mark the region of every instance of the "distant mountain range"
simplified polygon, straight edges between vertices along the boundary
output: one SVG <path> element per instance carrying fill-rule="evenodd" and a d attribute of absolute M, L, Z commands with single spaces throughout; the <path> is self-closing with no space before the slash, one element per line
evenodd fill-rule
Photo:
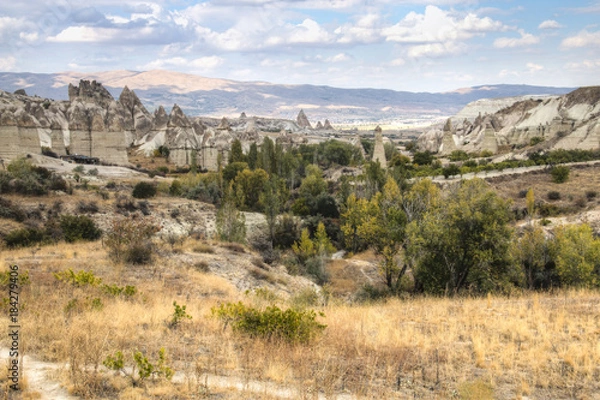
<path fill-rule="evenodd" d="M 454 115 L 470 102 L 485 98 L 496 98 L 533 95 L 563 95 L 575 89 L 565 88 L 504 84 L 479 86 L 441 93 L 419 93 L 379 89 L 343 89 L 326 86 L 273 84 L 264 82 L 242 82 L 202 77 L 189 74 L 159 70 L 146 72 L 116 71 L 92 73 L 70 72 L 47 74 L 0 72 L 0 88 L 10 93 L 22 88 L 30 95 L 59 100 L 68 98 L 67 85 L 78 84 L 81 79 L 100 81 L 116 99 L 125 85 L 135 91 L 140 100 L 151 111 L 162 105 L 168 109 L 175 103 L 189 116 L 236 117 L 243 112 L 249 116 L 253 115 L 293 120 L 302 108 L 312 122 L 328 119 L 335 124 L 367 123 L 416 119 L 429 120 Z"/>

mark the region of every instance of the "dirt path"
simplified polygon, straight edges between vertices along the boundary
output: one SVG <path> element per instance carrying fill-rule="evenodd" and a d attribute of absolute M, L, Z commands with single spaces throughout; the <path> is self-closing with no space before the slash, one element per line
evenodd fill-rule
<path fill-rule="evenodd" d="M 39 394 L 38 400 L 78 400 L 79 397 L 70 395 L 66 389 L 59 383 L 59 374 L 66 366 L 58 363 L 44 362 L 27 355 L 22 359 L 22 366 L 27 386 L 26 392 Z M 286 399 L 303 398 L 306 394 L 298 393 L 298 388 L 266 381 L 251 380 L 233 376 L 222 376 L 210 374 L 204 374 L 200 378 L 199 384 L 205 385 L 208 391 L 212 389 L 235 389 L 241 393 L 265 394 L 275 398 Z M 190 378 L 181 372 L 177 372 L 173 378 L 173 383 L 186 383 Z M 9 348 L 0 348 L 0 362 L 4 363 L 8 362 Z M 347 394 L 341 394 L 332 398 L 343 400 L 349 400 L 354 398 Z M 324 394 L 310 395 L 316 399 L 325 399 Z"/>
<path fill-rule="evenodd" d="M 40 361 L 27 355 L 23 357 L 21 366 L 25 379 L 27 388 L 27 392 L 36 393 L 40 395 L 39 399 L 44 400 L 74 400 L 79 398 L 70 395 L 64 387 L 59 383 L 58 378 L 61 368 L 64 368 L 60 364 Z M 9 348 L 0 348 L 0 362 L 5 363 L 8 361 Z"/>

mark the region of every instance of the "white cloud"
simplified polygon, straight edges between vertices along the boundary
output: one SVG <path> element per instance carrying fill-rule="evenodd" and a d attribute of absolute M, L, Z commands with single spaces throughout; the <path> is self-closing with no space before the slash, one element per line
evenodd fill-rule
<path fill-rule="evenodd" d="M 531 73 L 535 73 L 543 70 L 544 68 L 543 66 L 533 63 L 527 63 L 526 66 L 527 67 L 529 72 Z"/>
<path fill-rule="evenodd" d="M 600 31 L 594 32 L 589 32 L 585 30 L 579 33 L 578 35 L 569 37 L 563 40 L 561 44 L 562 48 L 577 48 L 591 46 L 600 46 Z"/>
<path fill-rule="evenodd" d="M 311 19 L 306 19 L 300 24 L 295 26 L 291 31 L 285 43 L 307 44 L 324 43 L 331 41 L 331 35 L 315 21 Z"/>
<path fill-rule="evenodd" d="M 448 12 L 434 6 L 427 6 L 424 14 L 418 14 L 414 12 L 410 12 L 402 21 L 390 27 L 383 29 L 382 33 L 388 41 L 403 43 L 436 43 L 450 41 L 464 40 L 486 32 L 499 31 L 507 29 L 501 22 L 495 21 L 488 17 L 481 18 L 472 13 L 462 17 L 454 13 Z"/>
<path fill-rule="evenodd" d="M 558 29 L 562 28 L 562 25 L 556 21 L 554 20 L 545 20 L 540 24 L 538 28 L 543 30 L 547 30 Z"/>
<path fill-rule="evenodd" d="M 499 48 L 512 48 L 529 46 L 537 44 L 540 42 L 540 38 L 528 33 L 523 30 L 519 30 L 520 38 L 513 38 L 505 37 L 499 38 L 494 41 L 494 47 Z"/>
<path fill-rule="evenodd" d="M 85 42 L 89 43 L 96 42 L 108 42 L 118 37 L 120 32 L 118 29 L 110 28 L 100 28 L 85 26 L 70 26 L 54 36 L 46 38 L 50 42 L 62 43 Z"/>
<path fill-rule="evenodd" d="M 382 40 L 381 31 L 381 27 L 384 24 L 379 14 L 371 13 L 360 17 L 355 23 L 347 23 L 337 28 L 334 32 L 338 37 L 337 41 L 342 44 L 359 43 L 373 43 Z"/>
<path fill-rule="evenodd" d="M 176 57 L 164 59 L 158 59 L 144 65 L 141 69 L 147 70 L 160 69 L 172 67 L 188 67 L 194 70 L 212 70 L 218 67 L 224 63 L 224 59 L 217 56 L 208 56 L 206 57 L 202 57 L 190 60 L 182 57 Z"/>
<path fill-rule="evenodd" d="M 600 59 L 596 59 L 598 60 L 585 60 L 581 62 L 575 62 L 566 64 L 566 68 L 570 70 L 574 70 L 578 71 L 585 70 L 593 70 L 600 69 Z"/>
<path fill-rule="evenodd" d="M 337 63 L 349 61 L 353 58 L 347 54 L 343 53 L 340 53 L 326 59 L 325 61 L 331 63 Z"/>
<path fill-rule="evenodd" d="M 404 59 L 400 58 L 397 58 L 393 60 L 388 64 L 393 67 L 403 66 L 407 63 L 406 62 Z"/>
<path fill-rule="evenodd" d="M 462 43 L 447 42 L 445 43 L 434 43 L 419 45 L 411 47 L 408 51 L 408 55 L 410 58 L 433 57 L 439 57 L 451 55 L 457 55 L 463 53 L 467 50 L 468 46 Z"/>
<path fill-rule="evenodd" d="M 16 66 L 16 58 L 12 56 L 7 56 L 9 57 L 0 58 L 0 71 L 6 71 L 6 72 L 14 70 Z"/>

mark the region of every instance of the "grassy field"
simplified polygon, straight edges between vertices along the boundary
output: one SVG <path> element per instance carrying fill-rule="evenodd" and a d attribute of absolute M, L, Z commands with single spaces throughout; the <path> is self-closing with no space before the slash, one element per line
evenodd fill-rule
<path fill-rule="evenodd" d="M 226 280 L 192 267 L 173 263 L 173 254 L 213 248 L 220 244 L 190 239 L 172 249 L 164 248 L 152 266 L 114 265 L 100 242 L 1 251 L 2 266 L 19 264 L 21 275 L 28 271 L 30 281 L 21 294 L 22 341 L 27 353 L 42 359 L 68 365 L 58 377 L 72 394 L 87 398 L 157 399 L 220 398 L 364 398 L 514 399 L 519 398 L 550 399 L 596 399 L 600 390 L 600 294 L 593 291 L 575 291 L 505 297 L 471 298 L 406 298 L 371 304 L 351 305 L 332 296 L 327 303 L 310 306 L 324 313 L 318 320 L 327 326 L 322 335 L 310 343 L 293 345 L 282 342 L 251 338 L 235 333 L 211 315 L 211 308 L 223 302 L 240 301 L 261 308 L 272 302 L 284 308 L 306 296 L 305 292 L 287 299 L 273 295 L 241 293 Z M 161 347 L 165 349 L 169 365 L 177 372 L 171 383 L 161 378 L 135 387 L 128 378 L 106 371 L 102 364 L 107 356 L 122 350 L 129 365 L 131 352 L 140 351 L 153 363 Z M 135 286 L 138 292 L 130 297 L 108 295 L 94 286 L 79 287 L 57 280 L 53 274 L 70 269 L 91 271 L 107 285 Z M 187 306 L 186 312 L 193 317 L 172 327 L 173 301 Z M 260 382 L 265 386 L 256 391 L 248 384 L 237 388 L 234 382 Z M 331 282 L 350 285 L 334 275 Z M 5 337 L 0 343 L 6 347 L 9 340 Z M 333 270 L 343 273 L 344 269 L 338 266 Z M 7 312 L 2 317 L 8 327 Z M 343 290 L 332 286 L 330 292 Z"/>

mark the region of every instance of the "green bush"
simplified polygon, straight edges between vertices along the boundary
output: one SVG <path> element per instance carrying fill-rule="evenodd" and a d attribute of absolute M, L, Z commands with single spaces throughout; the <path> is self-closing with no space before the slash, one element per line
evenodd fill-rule
<path fill-rule="evenodd" d="M 10 232 L 3 238 L 8 248 L 27 247 L 44 242 L 48 239 L 45 234 L 44 230 L 37 228 L 24 228 L 20 229 L 17 229 Z"/>
<path fill-rule="evenodd" d="M 169 328 L 174 328 L 180 325 L 183 320 L 188 319 L 192 320 L 192 316 L 189 315 L 186 311 L 186 305 L 181 305 L 183 306 L 178 305 L 177 302 L 173 301 L 174 311 L 168 324 Z"/>
<path fill-rule="evenodd" d="M 233 330 L 247 335 L 275 341 L 280 340 L 292 343 L 308 343 L 324 330 L 327 326 L 316 321 L 317 313 L 313 310 L 300 310 L 289 308 L 284 311 L 276 306 L 269 306 L 264 311 L 239 303 L 222 304 L 218 307 L 213 307 L 211 311 L 213 315 L 221 319 L 226 325 L 230 324 Z"/>
<path fill-rule="evenodd" d="M 60 224 L 65 240 L 70 243 L 83 240 L 90 241 L 96 240 L 100 238 L 102 234 L 102 232 L 96 225 L 92 219 L 84 215 L 63 215 L 60 220 Z"/>
<path fill-rule="evenodd" d="M 130 378 L 133 386 L 141 386 L 147 378 L 163 378 L 170 380 L 174 374 L 174 370 L 166 364 L 167 358 L 165 349 L 161 348 L 158 353 L 158 359 L 152 363 L 148 359 L 141 351 L 134 351 L 132 354 L 132 363 L 134 366 L 130 368 L 125 368 L 126 360 L 123 352 L 118 351 L 113 355 L 109 355 L 104 359 L 103 364 L 106 368 L 117 371 Z"/>
<path fill-rule="evenodd" d="M 569 177 L 570 171 L 569 167 L 561 165 L 557 165 L 559 166 L 554 166 L 551 170 L 552 181 L 555 183 L 563 183 L 567 181 Z"/>
<path fill-rule="evenodd" d="M 457 161 L 465 161 L 469 159 L 471 157 L 463 150 L 454 150 L 449 156 L 450 161 L 456 162 Z"/>
<path fill-rule="evenodd" d="M 13 204 L 9 199 L 0 198 L 0 217 L 14 220 L 18 222 L 21 222 L 25 220 L 27 216 L 24 210 L 21 209 L 17 204 Z"/>
<path fill-rule="evenodd" d="M 126 297 L 130 297 L 134 296 L 137 292 L 137 288 L 134 286 L 127 285 L 123 287 L 120 287 L 114 284 L 110 285 L 104 284 L 106 285 L 102 285 L 102 290 L 106 293 L 115 297 L 123 295 Z"/>
<path fill-rule="evenodd" d="M 98 277 L 91 271 L 80 270 L 80 271 L 76 273 L 70 268 L 64 271 L 53 274 L 56 280 L 67 283 L 77 287 L 94 286 L 94 287 L 98 286 L 102 283 L 102 279 Z"/>
<path fill-rule="evenodd" d="M 132 194 L 133 198 L 144 199 L 150 198 L 155 196 L 157 192 L 157 188 L 154 184 L 149 182 L 142 181 L 137 183 L 134 187 Z"/>

